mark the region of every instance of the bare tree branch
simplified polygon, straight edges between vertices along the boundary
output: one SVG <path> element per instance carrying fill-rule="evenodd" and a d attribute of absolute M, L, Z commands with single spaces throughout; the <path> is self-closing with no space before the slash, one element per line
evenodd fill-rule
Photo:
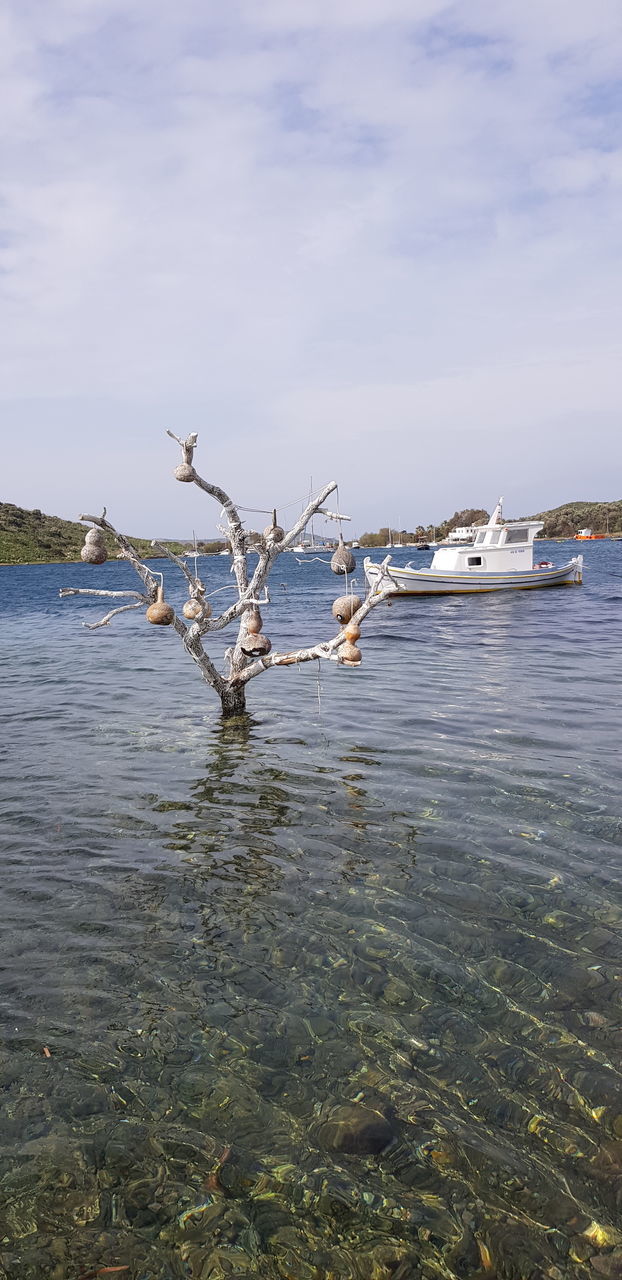
<path fill-rule="evenodd" d="M 246 593 L 229 607 L 223 614 L 216 618 L 209 618 L 208 630 L 222 630 L 237 618 L 242 618 L 245 612 L 253 606 L 262 606 L 270 603 L 267 590 L 263 599 L 262 597 L 252 594 L 252 582 Z"/>
<path fill-rule="evenodd" d="M 193 464 L 193 454 L 197 443 L 198 437 L 197 433 L 192 433 L 187 437 L 185 441 L 171 431 L 167 429 L 167 435 L 178 443 L 182 450 L 183 462 L 191 467 Z"/>
<path fill-rule="evenodd" d="M 283 653 L 272 652 L 267 656 L 257 659 L 241 671 L 234 674 L 231 678 L 233 684 L 244 684 L 271 667 L 293 665 L 319 659 L 331 659 L 338 660 L 338 649 L 346 640 L 346 626 L 342 627 L 336 636 L 326 642 L 321 642 L 305 649 Z M 376 607 L 395 591 L 395 586 L 392 581 L 387 587 L 369 593 L 361 606 L 353 615 L 347 626 L 354 623 L 359 624 Z"/>
<path fill-rule="evenodd" d="M 279 551 L 288 549 L 296 541 L 311 519 L 318 511 L 328 496 L 339 487 L 336 482 L 330 482 L 309 504 L 298 520 L 287 534 L 281 543 L 277 545 Z"/>
<path fill-rule="evenodd" d="M 180 570 L 184 575 L 191 589 L 191 595 L 200 595 L 204 594 L 205 589 L 203 584 L 199 578 L 192 574 L 184 560 L 171 551 L 167 545 L 163 544 L 154 539 L 151 544 L 154 548 L 161 552 L 163 556 L 171 560 Z"/>
<path fill-rule="evenodd" d="M 91 515 L 81 514 L 78 520 L 90 523 L 110 534 L 114 537 L 124 554 L 124 558 L 129 561 L 144 583 L 152 600 L 156 597 L 158 584 L 150 569 L 141 561 L 136 550 L 126 536 L 118 532 L 104 517 L 96 517 Z"/>
<path fill-rule="evenodd" d="M 221 698 L 228 688 L 228 681 L 222 677 L 203 648 L 201 640 L 201 626 L 194 622 L 190 627 L 186 626 L 176 614 L 172 626 L 182 640 L 186 650 L 200 669 L 205 681 L 213 687 Z"/>
<path fill-rule="evenodd" d="M 115 598 L 132 597 L 145 604 L 149 604 L 149 598 L 139 592 L 128 590 L 112 590 L 81 588 L 62 588 L 58 591 L 60 597 L 75 595 L 96 596 L 100 597 Z"/>
<path fill-rule="evenodd" d="M 89 623 L 83 622 L 82 624 L 86 629 L 93 630 L 100 628 L 109 624 L 114 616 L 124 612 L 137 609 L 143 607 L 144 600 L 139 600 L 137 603 L 120 606 L 111 610 L 99 621 L 95 623 Z"/>

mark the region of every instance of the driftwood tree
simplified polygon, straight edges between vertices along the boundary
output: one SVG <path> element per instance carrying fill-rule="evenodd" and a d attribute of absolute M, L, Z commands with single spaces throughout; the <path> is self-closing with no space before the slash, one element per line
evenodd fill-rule
<path fill-rule="evenodd" d="M 173 473 L 179 482 L 193 483 L 219 503 L 226 521 L 237 598 L 218 616 L 213 616 L 205 585 L 185 561 L 166 546 L 155 542 L 151 545 L 178 568 L 187 581 L 188 599 L 180 617 L 164 599 L 162 577 L 141 560 L 130 540 L 107 521 L 105 508 L 102 516 L 80 515 L 80 520 L 90 525 L 81 556 L 86 562 L 100 564 L 107 558 L 103 533 L 111 535 L 119 547 L 119 558 L 127 560 L 143 582 L 144 591 L 123 591 L 69 587 L 60 589 L 60 596 L 83 595 L 130 601 L 111 608 L 98 622 L 83 624 L 92 630 L 109 625 L 115 615 L 145 607 L 147 619 L 154 624 L 172 626 L 206 681 L 220 697 L 223 717 L 241 716 L 246 711 L 246 687 L 251 680 L 269 669 L 325 659 L 352 666 L 360 665 L 361 656 L 356 644 L 364 617 L 396 588 L 385 566 L 387 582 L 361 600 L 351 594 L 334 603 L 333 612 L 341 627 L 335 636 L 306 648 L 282 653 L 272 651 L 270 641 L 263 635 L 260 608 L 270 603 L 267 584 L 270 572 L 279 555 L 296 545 L 308 523 L 338 486 L 334 482 L 326 485 L 308 505 L 288 533 L 277 525 L 275 512 L 272 523 L 252 545 L 234 503 L 221 487 L 205 481 L 195 470 L 193 458 L 197 442 L 196 432 L 182 440 L 169 431 L 182 449 L 182 460 Z M 225 651 L 226 674 L 219 673 L 203 642 L 210 633 L 222 631 L 235 623 L 238 627 L 235 643 Z M 250 572 L 247 554 L 251 548 L 259 554 L 255 568 Z"/>

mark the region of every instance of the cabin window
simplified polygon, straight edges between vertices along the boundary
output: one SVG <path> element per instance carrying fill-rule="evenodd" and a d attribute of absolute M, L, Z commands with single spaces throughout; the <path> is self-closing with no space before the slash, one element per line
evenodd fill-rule
<path fill-rule="evenodd" d="M 477 533 L 476 541 L 479 545 L 479 543 L 483 543 L 485 537 L 485 533 L 484 531 Z"/>
<path fill-rule="evenodd" d="M 525 543 L 528 539 L 528 531 L 527 527 L 519 527 L 521 528 L 507 529 L 506 534 L 506 543 Z"/>
<path fill-rule="evenodd" d="M 489 541 L 490 545 L 494 545 L 498 544 L 501 534 L 501 529 L 496 531 L 491 531 Z"/>
<path fill-rule="evenodd" d="M 474 566 L 482 566 L 482 556 L 469 556 L 467 559 L 467 563 L 469 567 Z"/>

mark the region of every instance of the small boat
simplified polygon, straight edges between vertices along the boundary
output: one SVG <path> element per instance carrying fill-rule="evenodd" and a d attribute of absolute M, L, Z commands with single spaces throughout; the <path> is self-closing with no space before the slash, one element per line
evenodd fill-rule
<path fill-rule="evenodd" d="M 580 584 L 582 580 L 583 556 L 577 556 L 561 566 L 555 566 L 548 559 L 533 564 L 533 543 L 535 536 L 544 526 L 540 521 L 503 521 L 501 498 L 489 523 L 478 528 L 473 542 L 468 545 L 439 547 L 428 568 L 414 569 L 410 564 L 403 568 L 390 566 L 390 556 L 381 564 L 374 563 L 367 557 L 364 561 L 364 571 L 370 587 L 377 590 L 385 589 L 387 581 L 395 583 L 395 595 L 475 593 L 513 589 L 525 589 Z"/>
<path fill-rule="evenodd" d="M 574 534 L 575 540 L 583 541 L 588 540 L 604 540 L 607 536 L 604 534 L 594 534 L 591 528 L 585 528 L 579 530 L 575 536 Z"/>

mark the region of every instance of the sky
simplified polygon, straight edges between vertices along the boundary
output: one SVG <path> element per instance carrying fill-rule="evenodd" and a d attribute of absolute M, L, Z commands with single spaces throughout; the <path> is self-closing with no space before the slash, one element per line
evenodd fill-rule
<path fill-rule="evenodd" d="M 439 521 L 459 508 L 492 506 L 502 492 L 508 514 L 526 515 L 566 501 L 621 498 L 622 7 L 617 0 L 475 0 L 455 5 L 429 0 L 134 0 L 7 0 L 0 16 L 0 319 L 2 328 L 0 499 L 70 518 L 104 507 L 115 526 L 142 536 L 211 536 L 220 514 L 208 497 L 172 478 L 179 451 L 165 433 L 198 431 L 197 469 L 246 507 L 279 508 L 285 525 L 310 487 L 335 479 L 353 532 Z"/>

